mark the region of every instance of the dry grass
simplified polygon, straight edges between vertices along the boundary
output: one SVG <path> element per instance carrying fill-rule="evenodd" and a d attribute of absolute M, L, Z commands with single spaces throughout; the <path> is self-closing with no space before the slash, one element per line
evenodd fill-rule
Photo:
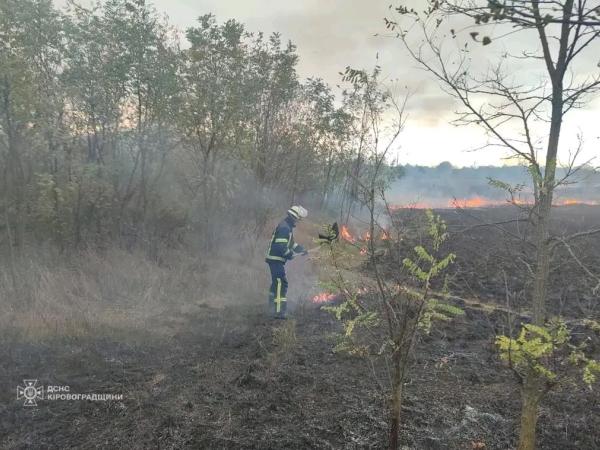
<path fill-rule="evenodd" d="M 288 354 L 295 349 L 297 345 L 296 324 L 296 320 L 287 320 L 277 327 L 274 327 L 272 331 L 273 335 L 272 339 L 275 346 L 278 351 L 284 354 Z"/>
<path fill-rule="evenodd" d="M 177 333 L 177 321 L 187 314 L 197 312 L 204 306 L 221 307 L 241 305 L 266 304 L 267 291 L 270 280 L 264 257 L 265 246 L 271 232 L 267 230 L 262 235 L 239 238 L 226 249 L 220 241 L 219 252 L 201 253 L 188 248 L 161 251 L 157 259 L 149 259 L 142 251 L 130 252 L 116 247 L 101 251 L 89 250 L 63 256 L 52 246 L 25 249 L 23 255 L 17 258 L 12 269 L 7 256 L 0 260 L 0 334 L 15 340 L 33 342 L 62 336 L 72 338 L 110 334 L 122 330 L 126 332 L 138 330 L 162 334 Z M 316 273 L 306 257 L 299 257 L 289 265 L 289 275 L 292 293 L 300 304 L 314 293 Z M 307 247 L 313 245 L 312 239 L 317 233 L 320 224 L 305 222 L 299 227 L 297 240 Z"/>
<path fill-rule="evenodd" d="M 266 359 L 268 370 L 268 376 L 271 378 L 275 377 L 282 364 L 287 364 L 294 358 L 295 352 L 300 345 L 297 335 L 297 327 L 296 320 L 291 319 L 281 322 L 277 322 L 273 324 L 272 333 L 272 341 L 273 346 L 272 350 L 267 353 Z"/>
<path fill-rule="evenodd" d="M 116 248 L 103 252 L 87 251 L 67 257 L 40 250 L 22 257 L 14 264 L 14 273 L 7 262 L 0 263 L 0 329 L 17 340 L 34 341 L 59 336 L 78 337 L 108 333 L 117 330 L 147 329 L 167 312 L 171 315 L 184 314 L 201 305 L 221 307 L 229 304 L 258 302 L 267 282 L 260 258 L 253 258 L 252 264 L 234 254 L 203 259 L 182 250 L 169 252 L 162 255 L 160 264 L 147 258 L 141 253 L 132 253 Z"/>

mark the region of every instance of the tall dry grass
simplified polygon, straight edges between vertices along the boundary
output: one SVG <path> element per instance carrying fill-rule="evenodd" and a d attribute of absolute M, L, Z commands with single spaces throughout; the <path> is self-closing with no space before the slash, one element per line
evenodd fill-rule
<path fill-rule="evenodd" d="M 110 333 L 116 330 L 149 330 L 163 316 L 185 314 L 202 304 L 218 307 L 242 303 L 247 304 L 261 302 L 267 282 L 262 251 L 249 252 L 230 249 L 218 255 L 200 255 L 185 249 L 163 251 L 159 262 L 147 258 L 143 252 L 129 252 L 119 248 L 112 248 L 101 252 L 90 250 L 67 256 L 58 255 L 51 249 L 40 248 L 35 251 L 30 250 L 10 264 L 7 260 L 0 262 L 0 330 L 14 339 L 37 341 L 46 337 L 66 336 L 73 337 Z"/>

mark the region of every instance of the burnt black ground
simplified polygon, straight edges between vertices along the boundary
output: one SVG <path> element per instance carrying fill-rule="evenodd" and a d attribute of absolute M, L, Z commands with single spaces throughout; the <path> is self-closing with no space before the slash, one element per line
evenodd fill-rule
<path fill-rule="evenodd" d="M 222 309 L 199 303 L 158 315 L 142 330 L 99 329 L 86 337 L 46 338 L 31 345 L 0 329 L 0 449 L 126 448 L 189 449 L 323 449 L 386 448 L 386 402 L 378 386 L 383 380 L 380 364 L 375 372 L 365 360 L 333 353 L 333 335 L 341 329 L 333 317 L 310 302 L 292 306 L 295 323 L 268 320 L 262 307 L 243 300 L 239 305 Z M 520 403 L 518 380 L 499 360 L 493 344 L 496 335 L 507 332 L 508 315 L 494 306 L 505 307 L 505 283 L 511 285 L 511 308 L 527 311 L 526 293 L 528 286 L 512 250 L 497 234 L 483 228 L 451 235 L 450 249 L 458 254 L 452 269 L 452 294 L 472 300 L 467 305 L 456 299 L 467 315 L 437 328 L 419 342 L 415 350 L 415 363 L 405 387 L 401 442 L 405 449 L 485 449 L 511 449 L 516 443 Z M 538 427 L 539 449 L 600 449 L 600 395 L 579 383 L 562 385 L 550 393 L 542 402 Z M 560 255 L 562 263 L 553 274 L 550 305 L 557 312 L 567 314 L 568 320 L 579 320 L 582 313 L 597 318 L 599 304 L 574 263 Z M 124 394 L 123 401 L 100 402 L 40 400 L 38 407 L 26 408 L 16 398 L 16 387 L 29 378 L 37 378 L 42 385 L 69 385 L 72 392 Z M 592 213 L 562 210 L 561 230 L 568 233 L 600 223 L 600 208 Z M 582 261 L 599 268 L 600 239 L 578 243 Z M 446 214 L 451 230 L 471 225 L 462 218 Z M 283 327 L 296 332 L 296 340 L 281 340 L 274 331 Z M 293 281 L 297 293 L 316 280 L 309 277 Z M 504 217 L 507 210 L 489 209 L 490 220 Z M 590 343 L 598 358 L 600 337 L 596 334 Z M 301 265 L 290 272 L 302 272 Z"/>
<path fill-rule="evenodd" d="M 371 370 L 363 360 L 332 353 L 331 335 L 339 326 L 329 314 L 310 304 L 296 310 L 296 345 L 273 341 L 273 328 L 287 325 L 264 318 L 261 308 L 251 306 L 225 309 L 201 307 L 191 314 L 156 317 L 156 329 L 169 326 L 178 331 L 170 338 L 159 337 L 150 329 L 137 335 L 112 335 L 101 338 L 55 341 L 33 346 L 17 345 L 2 348 L 0 448 L 195 448 L 226 449 L 385 448 L 386 423 L 383 402 Z M 406 386 L 402 440 L 407 449 L 469 449 L 481 441 L 490 449 L 511 449 L 515 444 L 519 403 L 518 386 L 511 373 L 500 364 L 491 346 L 502 315 L 467 308 L 467 315 L 452 325 L 445 325 L 419 343 L 416 353 L 417 363 Z M 539 427 L 540 449 L 600 449 L 600 410 L 598 393 L 570 385 L 551 394 L 543 404 Z M 40 401 L 37 408 L 25 408 L 16 398 L 16 386 L 23 378 L 37 377 L 42 384 L 70 384 L 72 392 L 109 392 L 125 394 L 123 402 Z"/>

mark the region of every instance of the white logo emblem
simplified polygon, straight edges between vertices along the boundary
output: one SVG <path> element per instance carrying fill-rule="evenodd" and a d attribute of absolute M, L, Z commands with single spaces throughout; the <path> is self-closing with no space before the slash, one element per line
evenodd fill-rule
<path fill-rule="evenodd" d="M 24 398 L 24 406 L 37 406 L 36 399 L 43 399 L 43 386 L 37 386 L 38 380 L 23 380 L 24 387 L 18 386 L 17 389 L 17 399 Z"/>

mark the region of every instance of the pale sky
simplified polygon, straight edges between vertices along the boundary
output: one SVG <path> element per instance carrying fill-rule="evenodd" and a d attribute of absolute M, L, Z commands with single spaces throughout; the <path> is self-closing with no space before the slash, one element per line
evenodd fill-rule
<path fill-rule="evenodd" d="M 153 3 L 159 12 L 167 14 L 170 22 L 182 30 L 193 25 L 197 17 L 210 12 L 220 21 L 233 18 L 245 24 L 248 31 L 280 32 L 283 38 L 291 40 L 296 46 L 299 57 L 298 72 L 301 77 L 321 77 L 333 86 L 341 82 L 339 74 L 348 65 L 357 68 L 372 68 L 378 55 L 384 77 L 389 80 L 398 80 L 397 84 L 413 93 L 407 107 L 408 117 L 405 130 L 399 139 L 398 158 L 400 163 L 435 165 L 443 161 L 449 161 L 457 166 L 488 165 L 500 165 L 505 163 L 501 158 L 506 155 L 501 149 L 487 149 L 474 152 L 469 151 L 486 143 L 485 135 L 477 126 L 457 127 L 450 124 L 457 106 L 440 88 L 432 76 L 417 67 L 416 63 L 408 57 L 400 41 L 392 37 L 380 36 L 386 34 L 383 18 L 391 16 L 387 6 L 394 0 L 154 0 Z M 563 160 L 576 145 L 578 134 L 583 134 L 585 145 L 581 160 L 597 157 L 596 166 L 600 165 L 600 102 L 597 98 L 587 109 L 570 113 L 564 125 L 561 139 Z M 519 48 L 522 37 L 503 43 L 494 43 L 485 49 L 496 46 L 494 50 L 499 51 L 506 47 Z M 473 49 L 482 68 L 485 63 L 487 53 Z M 595 60 L 585 71 L 599 73 Z M 66 0 L 55 0 L 56 5 L 63 5 Z M 416 5 L 425 3 L 418 0 L 410 0 Z M 81 0 L 80 4 L 87 4 L 89 0 Z"/>

